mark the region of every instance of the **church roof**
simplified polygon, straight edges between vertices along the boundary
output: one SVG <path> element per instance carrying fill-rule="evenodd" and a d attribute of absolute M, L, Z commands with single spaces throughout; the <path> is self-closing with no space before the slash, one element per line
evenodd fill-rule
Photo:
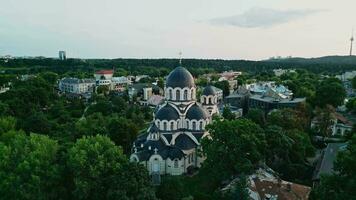
<path fill-rule="evenodd" d="M 179 87 L 177 88 L 182 88 L 186 87 L 190 88 L 195 87 L 194 79 L 190 72 L 185 68 L 183 67 L 176 67 L 168 76 L 166 82 L 166 87 L 170 87 L 174 88 Z"/>
<path fill-rule="evenodd" d="M 150 134 L 151 133 L 155 133 L 159 132 L 159 130 L 155 123 L 151 123 L 151 125 L 149 129 Z"/>
<path fill-rule="evenodd" d="M 206 86 L 203 91 L 202 94 L 203 95 L 207 96 L 212 95 L 214 96 L 216 93 L 215 88 L 213 86 L 209 85 L 210 86 Z"/>
<path fill-rule="evenodd" d="M 159 155 L 161 155 L 163 159 L 170 158 L 172 160 L 176 158 L 181 159 L 183 156 L 184 158 L 184 152 L 178 148 L 177 147 L 167 146 L 166 147 L 164 150 L 159 152 Z"/>
<path fill-rule="evenodd" d="M 179 115 L 178 113 L 171 105 L 167 104 L 165 106 L 158 110 L 155 116 L 156 119 L 163 120 L 175 120 L 179 119 Z"/>
<path fill-rule="evenodd" d="M 190 107 L 186 115 L 186 118 L 191 120 L 194 119 L 198 120 L 203 119 L 207 119 L 208 117 L 208 115 L 204 109 L 197 104 L 195 103 L 194 105 Z"/>
<path fill-rule="evenodd" d="M 185 134 L 182 134 L 178 136 L 175 140 L 175 146 L 179 148 L 179 149 L 186 150 L 192 149 L 196 147 L 197 145 L 190 137 Z"/>

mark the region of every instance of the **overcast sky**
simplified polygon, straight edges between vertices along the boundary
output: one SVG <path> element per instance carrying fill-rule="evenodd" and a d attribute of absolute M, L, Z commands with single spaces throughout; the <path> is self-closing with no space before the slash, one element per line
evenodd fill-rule
<path fill-rule="evenodd" d="M 356 28 L 356 0 L 179 0 L 0 0 L 0 55 L 33 56 L 43 56 L 56 57 L 59 50 L 65 50 L 68 57 L 95 58 L 159 58 L 166 57 L 171 58 L 178 57 L 178 52 L 182 51 L 185 58 L 251 59 L 256 60 L 264 59 L 274 56 L 288 56 L 315 57 L 327 55 L 344 55 L 348 53 L 350 39 L 352 27 Z"/>

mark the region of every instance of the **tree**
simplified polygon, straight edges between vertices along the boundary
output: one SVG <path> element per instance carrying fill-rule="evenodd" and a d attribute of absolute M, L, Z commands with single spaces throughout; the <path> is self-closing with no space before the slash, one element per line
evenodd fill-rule
<path fill-rule="evenodd" d="M 57 82 L 58 78 L 58 74 L 55 74 L 57 73 L 46 71 L 48 72 L 44 72 L 40 74 L 40 75 L 44 80 L 53 85 L 54 84 Z"/>
<path fill-rule="evenodd" d="M 334 113 L 335 113 L 335 109 L 331 106 L 327 106 L 324 108 L 316 108 L 315 111 L 316 119 L 317 123 L 314 128 L 317 132 L 318 133 L 325 137 L 330 137 L 332 134 L 332 126 L 334 123 L 335 118 L 336 120 Z"/>
<path fill-rule="evenodd" d="M 229 106 L 224 106 L 223 112 L 222 115 L 224 119 L 229 120 L 234 120 L 236 118 L 235 114 L 233 114 Z"/>
<path fill-rule="evenodd" d="M 157 193 L 157 197 L 161 199 L 181 200 L 181 199 L 185 197 L 184 184 L 181 178 L 182 177 L 178 177 L 166 176 L 168 177 L 164 177 L 162 184 L 158 187 Z"/>
<path fill-rule="evenodd" d="M 4 133 L 5 133 L 11 130 L 15 130 L 16 123 L 16 119 L 13 117 L 1 117 L 0 120 L 0 136 Z"/>
<path fill-rule="evenodd" d="M 225 81 L 222 81 L 214 83 L 214 86 L 223 90 L 223 95 L 224 97 L 229 95 L 230 93 L 230 86 L 228 81 L 224 80 Z"/>
<path fill-rule="evenodd" d="M 228 120 L 216 121 L 209 125 L 208 130 L 210 134 L 210 137 L 206 137 L 202 139 L 202 143 L 203 153 L 206 157 L 203 167 L 210 170 L 216 178 L 223 180 L 229 176 L 244 173 L 251 172 L 256 165 L 262 160 L 264 159 L 265 147 L 266 144 L 264 132 L 258 125 L 247 119 L 239 119 L 241 120 L 226 121 Z"/>
<path fill-rule="evenodd" d="M 276 125 L 281 127 L 284 129 L 295 129 L 304 130 L 305 126 L 306 128 L 307 121 L 304 120 L 306 119 L 301 116 L 302 117 L 298 117 L 297 112 L 294 110 L 286 108 L 286 109 L 275 110 L 271 112 L 267 115 L 267 124 L 270 125 Z"/>
<path fill-rule="evenodd" d="M 340 82 L 333 79 L 327 79 L 322 81 L 319 85 L 316 90 L 316 102 L 317 106 L 324 107 L 327 105 L 331 105 L 335 107 L 342 105 L 346 96 L 346 92 L 344 87 L 343 86 Z"/>
<path fill-rule="evenodd" d="M 313 191 L 311 196 L 316 200 L 331 200 L 338 199 L 347 200 L 351 200 L 355 199 L 356 195 L 356 170 L 355 172 L 356 166 L 356 136 L 353 136 L 346 150 L 338 153 L 334 168 L 335 173 L 331 175 L 325 175 L 321 177 L 320 183 Z"/>
<path fill-rule="evenodd" d="M 108 118 L 104 117 L 101 113 L 95 113 L 93 114 L 88 116 L 81 120 L 76 123 L 75 127 L 77 138 L 79 138 L 85 135 L 88 136 L 93 136 L 99 134 L 104 135 L 108 133 L 107 128 Z"/>
<path fill-rule="evenodd" d="M 136 138 L 138 134 L 138 130 L 136 125 L 130 120 L 122 117 L 116 117 L 112 119 L 111 119 L 108 125 L 108 134 L 111 140 L 112 140 L 116 143 L 115 144 L 119 145 L 123 147 L 124 153 L 129 154 L 132 146 L 132 144 Z"/>
<path fill-rule="evenodd" d="M 352 78 L 352 88 L 355 89 L 356 89 L 356 76 Z"/>
<path fill-rule="evenodd" d="M 98 86 L 96 90 L 98 94 L 108 94 L 109 92 L 109 86 L 105 85 L 102 85 Z"/>
<path fill-rule="evenodd" d="M 249 194 L 247 180 L 245 176 L 239 176 L 238 180 L 226 191 L 222 192 L 221 197 L 220 195 L 219 199 L 226 200 L 248 200 L 250 199 Z"/>
<path fill-rule="evenodd" d="M 57 142 L 43 135 L 31 134 L 27 136 L 23 133 L 14 131 L 12 138 L 8 138 L 8 140 L 0 142 L 0 194 L 1 198 L 6 199 L 59 199 L 63 190 L 57 184 L 60 178 L 60 168 L 56 162 L 57 158 L 58 145 Z"/>
<path fill-rule="evenodd" d="M 131 199 L 135 200 L 144 199 L 151 200 L 155 199 L 155 196 L 152 188 L 151 188 L 147 171 L 141 166 L 134 163 L 130 163 L 127 158 L 123 155 L 121 148 L 114 145 L 114 143 L 107 137 L 98 135 L 94 136 L 84 137 L 78 140 L 70 150 L 69 148 L 67 163 L 69 170 L 73 177 L 74 185 L 74 189 L 72 193 L 75 199 Z"/>
<path fill-rule="evenodd" d="M 260 109 L 255 109 L 251 108 L 246 115 L 246 118 L 249 119 L 262 127 L 265 126 L 266 121 L 264 112 Z"/>

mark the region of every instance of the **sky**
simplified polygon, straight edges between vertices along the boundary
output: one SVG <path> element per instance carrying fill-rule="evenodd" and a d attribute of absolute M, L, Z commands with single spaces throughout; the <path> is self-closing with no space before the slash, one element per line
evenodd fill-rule
<path fill-rule="evenodd" d="M 262 60 L 273 56 L 314 57 L 330 55 L 347 55 L 350 47 L 350 38 L 354 26 L 356 34 L 356 0 L 197 0 L 44 0 L 0 0 L 0 55 L 58 57 L 58 50 L 66 50 L 67 57 L 78 58 L 178 58 L 181 51 L 183 58 L 208 58 Z"/>

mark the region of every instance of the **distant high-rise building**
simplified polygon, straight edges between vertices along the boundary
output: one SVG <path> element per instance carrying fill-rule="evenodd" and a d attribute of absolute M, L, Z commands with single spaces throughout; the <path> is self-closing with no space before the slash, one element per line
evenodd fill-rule
<path fill-rule="evenodd" d="M 59 59 L 62 60 L 66 60 L 66 52 L 64 51 L 59 51 Z"/>

